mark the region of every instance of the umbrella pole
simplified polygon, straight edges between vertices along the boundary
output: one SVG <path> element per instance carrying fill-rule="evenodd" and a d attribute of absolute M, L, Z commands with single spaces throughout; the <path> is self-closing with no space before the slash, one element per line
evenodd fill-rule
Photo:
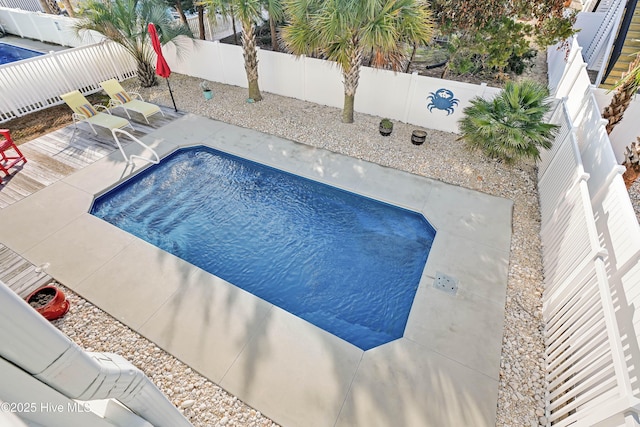
<path fill-rule="evenodd" d="M 178 111 L 176 105 L 174 98 L 174 96 L 171 89 L 169 82 L 169 78 L 166 78 L 166 80 L 170 94 L 171 98 L 174 108 L 174 109 L 176 113 Z"/>

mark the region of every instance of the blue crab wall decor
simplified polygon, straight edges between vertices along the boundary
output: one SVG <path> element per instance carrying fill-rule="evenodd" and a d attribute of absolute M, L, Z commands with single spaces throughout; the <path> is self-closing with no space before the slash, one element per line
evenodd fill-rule
<path fill-rule="evenodd" d="M 449 115 L 454 112 L 454 107 L 458 105 L 459 99 L 455 98 L 453 92 L 447 89 L 441 88 L 434 92 L 431 92 L 427 98 L 428 102 L 427 107 L 430 113 L 434 108 L 441 110 L 446 111 L 448 116 Z"/>

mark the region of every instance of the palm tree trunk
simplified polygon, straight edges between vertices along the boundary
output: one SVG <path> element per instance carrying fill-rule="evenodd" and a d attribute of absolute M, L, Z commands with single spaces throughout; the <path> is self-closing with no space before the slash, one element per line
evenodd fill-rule
<path fill-rule="evenodd" d="M 269 17 L 269 21 L 271 37 L 272 50 L 276 52 L 280 51 L 277 36 L 275 21 L 270 15 Z"/>
<path fill-rule="evenodd" d="M 622 177 L 624 181 L 626 188 L 630 189 L 632 185 L 633 185 L 640 175 L 640 165 L 629 165 L 625 164 L 627 170 L 623 173 Z"/>
<path fill-rule="evenodd" d="M 198 16 L 199 32 L 199 38 L 202 40 L 206 40 L 206 35 L 204 21 L 204 7 L 202 4 L 198 4 L 197 7 Z"/>
<path fill-rule="evenodd" d="M 188 22 L 185 14 L 181 4 L 180 0 L 176 0 L 178 1 L 175 1 L 174 5 L 178 13 L 183 24 L 187 25 L 188 27 Z"/>
<path fill-rule="evenodd" d="M 629 189 L 635 182 L 640 174 L 640 137 L 638 137 L 636 141 L 632 142 L 630 145 L 625 148 L 625 158 L 623 164 L 626 168 L 626 170 L 622 176 L 625 183 L 627 189 Z"/>
<path fill-rule="evenodd" d="M 408 62 L 406 65 L 404 72 L 407 73 L 408 73 L 411 65 L 415 58 L 415 56 L 417 49 L 417 45 L 418 44 L 414 43 L 412 48 L 412 52 Z"/>
<path fill-rule="evenodd" d="M 249 98 L 257 102 L 263 100 L 258 85 L 258 65 L 255 33 L 252 21 L 247 22 L 242 22 L 243 30 L 242 34 L 243 52 L 245 63 L 245 68 L 247 76 L 249 93 Z"/>
<path fill-rule="evenodd" d="M 151 87 L 157 85 L 157 81 L 155 72 L 155 68 L 150 63 L 143 61 L 139 61 L 137 69 L 138 75 L 138 79 L 142 87 Z"/>
<path fill-rule="evenodd" d="M 606 128 L 607 134 L 610 134 L 616 125 L 622 120 L 624 113 L 629 106 L 633 97 L 637 91 L 637 87 L 631 83 L 626 83 L 619 87 L 616 91 L 609 105 L 603 110 L 603 118 L 608 121 Z"/>
<path fill-rule="evenodd" d="M 234 42 L 235 45 L 238 45 L 237 31 L 235 18 L 235 14 L 233 9 L 233 5 L 229 5 L 230 9 L 229 8 L 232 21 L 232 27 Z"/>
<path fill-rule="evenodd" d="M 70 0 L 62 0 L 62 2 L 64 6 L 68 16 L 71 17 L 75 17 L 75 12 L 71 3 Z"/>
<path fill-rule="evenodd" d="M 602 117 L 608 121 L 606 128 L 607 134 L 609 135 L 617 124 L 622 120 L 624 113 L 629 106 L 632 99 L 638 90 L 637 78 L 632 75 L 628 75 L 640 66 L 640 55 L 638 55 L 635 60 L 630 63 L 627 73 L 621 78 L 629 77 L 623 84 L 618 87 L 609 105 L 604 109 Z"/>
<path fill-rule="evenodd" d="M 355 96 L 359 80 L 359 74 L 362 61 L 362 49 L 357 48 L 353 48 L 350 60 L 349 70 L 343 70 L 344 84 L 344 103 L 342 117 L 343 123 L 354 123 L 354 106 Z"/>

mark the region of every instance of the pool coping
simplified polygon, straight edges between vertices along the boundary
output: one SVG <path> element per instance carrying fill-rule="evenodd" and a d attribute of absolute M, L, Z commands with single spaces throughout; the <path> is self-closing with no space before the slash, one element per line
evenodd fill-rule
<path fill-rule="evenodd" d="M 366 352 L 87 213 L 94 198 L 147 165 L 126 166 L 119 151 L 1 211 L 0 240 L 36 265 L 49 264 L 48 273 L 239 398 L 284 426 L 341 426 L 414 425 L 418 426 L 495 425 L 500 359 L 511 232 L 512 201 L 499 198 L 243 128 L 190 114 L 142 138 L 163 157 L 181 147 L 203 145 L 424 214 L 437 232 L 406 326 L 404 337 Z M 441 272 L 459 279 L 457 295 L 434 288 L 434 278 Z M 131 153 L 141 150 L 132 144 L 125 149 Z"/>

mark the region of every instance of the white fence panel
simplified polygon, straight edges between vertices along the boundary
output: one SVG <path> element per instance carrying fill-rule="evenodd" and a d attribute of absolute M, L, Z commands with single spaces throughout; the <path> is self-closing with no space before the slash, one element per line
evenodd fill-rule
<path fill-rule="evenodd" d="M 581 53 L 582 49 L 574 36 L 569 42 L 569 51 L 565 50 L 560 43 L 555 46 L 550 48 L 547 52 L 548 68 L 548 85 L 550 92 L 559 98 L 566 95 L 561 95 L 557 94 L 560 84 L 566 84 L 568 80 L 567 75 L 577 76 L 578 71 L 575 69 L 583 66 Z"/>
<path fill-rule="evenodd" d="M 264 50 L 259 50 L 259 81 L 260 89 L 267 92 L 276 93 L 288 97 L 302 99 L 306 99 L 305 82 L 305 58 Z"/>
<path fill-rule="evenodd" d="M 4 121 L 14 117 L 62 103 L 60 95 L 69 91 L 77 89 L 86 94 L 100 90 L 99 82 L 113 78 L 124 79 L 135 75 L 136 65 L 130 54 L 117 44 L 109 42 L 101 44 L 56 52 L 22 61 L 0 66 L 0 85 L 2 92 L 0 99 L 0 120 Z"/>
<path fill-rule="evenodd" d="M 491 97 L 500 92 L 497 88 L 450 81 L 421 76 L 363 67 L 353 109 L 358 112 L 399 120 L 428 128 L 451 132 L 458 132 L 457 122 L 462 116 L 462 110 L 476 96 Z M 344 98 L 343 75 L 337 64 L 318 59 L 262 50 L 258 50 L 260 90 L 339 108 L 343 106 Z M 184 74 L 236 86 L 247 87 L 242 48 L 239 46 L 196 40 L 194 48 L 179 58 L 175 49 L 166 46 L 163 51 L 172 70 Z M 302 78 L 303 86 L 299 86 Z"/>
<path fill-rule="evenodd" d="M 341 69 L 334 63 L 314 58 L 303 57 L 305 70 L 304 76 L 305 80 L 305 87 L 304 94 L 295 98 L 304 96 L 306 101 L 313 102 L 318 104 L 341 108 L 343 105 L 344 96 L 343 79 Z"/>
<path fill-rule="evenodd" d="M 85 45 L 93 44 L 103 40 L 102 36 L 94 32 L 87 32 L 79 37 L 72 28 L 76 20 L 65 16 L 40 13 L 36 13 L 15 9 L 0 7 L 0 22 L 8 33 L 17 35 L 22 37 L 35 39 L 44 42 L 48 42 L 64 46 L 75 47 Z"/>
<path fill-rule="evenodd" d="M 411 74 L 401 73 L 396 73 L 392 71 L 363 67 L 361 71 L 361 77 L 355 99 L 355 109 L 360 112 L 398 120 L 406 120 L 403 115 L 407 101 L 411 98 L 411 95 L 419 93 L 419 89 L 415 89 L 415 76 Z M 422 105 L 416 105 L 418 111 L 424 111 L 426 106 L 426 93 L 423 97 Z M 412 123 L 419 124 L 420 117 L 417 115 L 412 118 Z"/>
<path fill-rule="evenodd" d="M 591 261 L 600 248 L 598 244 L 593 215 L 589 201 L 588 190 L 585 181 L 581 181 L 564 194 L 554 209 L 545 208 L 545 212 L 552 213 L 548 217 L 542 219 L 541 230 L 541 237 L 543 244 L 543 255 L 546 289 L 551 290 L 569 278 L 585 262 Z"/>
<path fill-rule="evenodd" d="M 555 124 L 559 126 L 551 148 L 547 150 L 541 150 L 540 155 L 540 159 L 538 162 L 538 175 L 540 180 L 544 176 L 547 169 L 550 165 L 559 149 L 563 146 L 563 143 L 573 129 L 572 124 L 567 112 L 565 102 L 557 102 L 555 110 L 550 114 L 549 123 Z"/>
<path fill-rule="evenodd" d="M 555 155 L 547 169 L 549 173 L 540 175 L 538 186 L 541 197 L 540 204 L 542 224 L 552 221 L 559 204 L 565 199 L 570 189 L 575 186 L 579 180 L 586 180 L 588 176 L 585 174 L 575 138 L 575 134 L 572 132 L 567 135 L 565 140 L 558 139 L 558 148 Z"/>
<path fill-rule="evenodd" d="M 610 298 L 606 298 L 608 289 L 601 259 L 586 264 L 570 285 L 561 288 L 564 297 L 556 299 L 555 311 L 546 313 L 547 325 L 547 347 L 546 352 L 548 361 L 547 374 L 550 409 L 548 420 L 555 427 L 562 427 L 571 425 L 591 426 L 622 410 L 625 404 L 624 398 L 629 386 L 621 377 L 625 376 L 624 367 L 619 356 L 621 348 L 611 345 L 611 339 L 619 334 L 612 319 L 613 314 L 610 305 Z"/>
<path fill-rule="evenodd" d="M 458 133 L 458 122 L 463 116 L 463 109 L 470 105 L 470 100 L 477 96 L 491 98 L 501 90 L 484 86 L 444 80 L 417 75 L 415 81 L 410 90 L 411 98 L 407 100 L 409 112 L 406 121 L 428 128 Z"/>

